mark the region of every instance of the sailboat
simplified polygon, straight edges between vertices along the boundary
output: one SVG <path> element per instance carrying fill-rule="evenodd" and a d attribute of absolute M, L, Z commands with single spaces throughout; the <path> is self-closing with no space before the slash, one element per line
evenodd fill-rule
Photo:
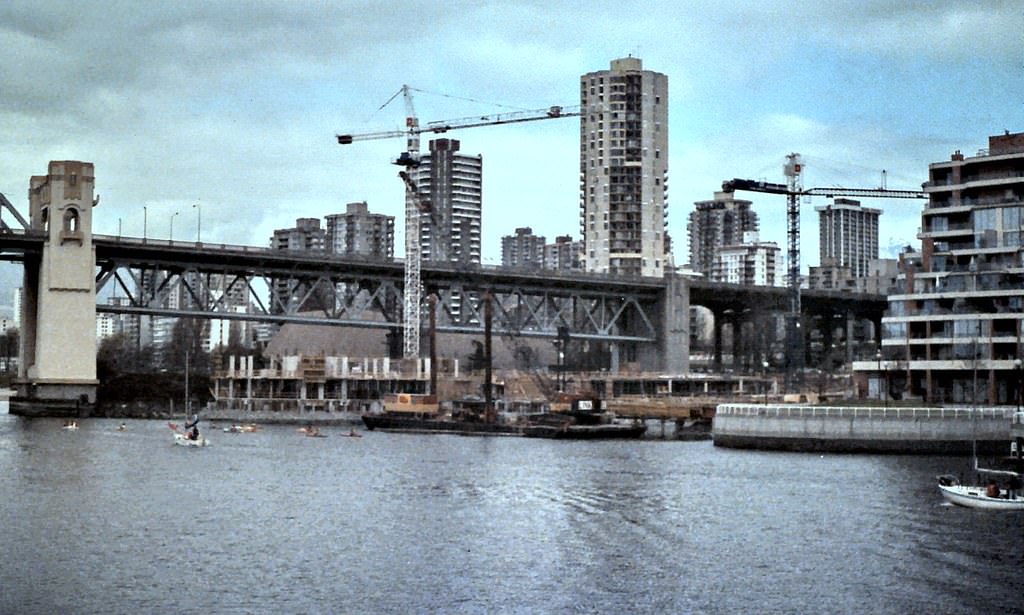
<path fill-rule="evenodd" d="M 1024 475 L 1018 472 L 980 467 L 978 462 L 976 441 L 972 445 L 973 470 L 979 479 L 978 484 L 963 484 L 953 475 L 943 475 L 938 477 L 938 486 L 942 495 L 948 502 L 960 506 L 985 510 L 1018 511 L 1024 510 L 1024 495 L 1022 489 Z M 1014 417 L 1014 426 L 1020 424 L 1024 414 L 1018 412 Z M 1000 479 L 1005 480 L 1006 484 L 1000 487 Z M 980 480 L 983 475 L 989 477 L 987 481 Z M 1016 450 L 1012 446 L 1011 453 Z"/>
<path fill-rule="evenodd" d="M 198 415 L 193 415 L 190 423 L 189 418 L 191 411 L 191 401 L 189 381 L 189 354 L 186 350 L 185 357 L 185 422 L 183 431 L 179 431 L 174 423 L 168 423 L 169 427 L 174 431 L 174 438 L 173 443 L 176 445 L 190 447 L 202 447 L 209 446 L 209 440 L 203 435 L 199 433 L 196 426 L 198 422 Z M 191 427 L 193 431 L 188 431 Z"/>

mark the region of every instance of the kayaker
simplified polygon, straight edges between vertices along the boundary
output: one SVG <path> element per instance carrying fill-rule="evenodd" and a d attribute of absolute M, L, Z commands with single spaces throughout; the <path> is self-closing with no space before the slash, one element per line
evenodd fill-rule
<path fill-rule="evenodd" d="M 190 422 L 186 422 L 185 427 L 186 432 L 191 428 L 191 432 L 188 434 L 189 440 L 198 440 L 199 435 L 198 424 L 199 419 L 197 414 L 194 414 L 192 419 Z"/>

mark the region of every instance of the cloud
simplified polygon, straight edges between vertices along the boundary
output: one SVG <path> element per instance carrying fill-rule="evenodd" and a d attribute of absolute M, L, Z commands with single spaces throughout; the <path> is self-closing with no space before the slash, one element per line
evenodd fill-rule
<path fill-rule="evenodd" d="M 296 218 L 341 212 L 346 202 L 367 200 L 372 211 L 396 215 L 401 230 L 402 187 L 390 162 L 406 144 L 400 139 L 336 146 L 335 131 L 367 132 L 401 126 L 405 113 L 401 99 L 378 109 L 404 83 L 416 86 L 415 107 L 422 121 L 578 102 L 578 76 L 608 67 L 609 60 L 631 54 L 670 78 L 670 229 L 679 263 L 686 262 L 685 222 L 694 201 L 709 199 L 725 178 L 754 176 L 780 182 L 784 155 L 795 150 L 807 158 L 806 184 L 875 186 L 886 168 L 890 187 L 914 187 L 926 179 L 928 162 L 945 158 L 953 150 L 983 146 L 986 134 L 1024 128 L 1018 91 L 1005 85 L 1019 75 L 1019 45 L 1024 16 L 1015 2 L 739 2 L 590 2 L 585 6 L 537 1 L 382 4 L 378 2 L 75 2 L 33 1 L 0 5 L 0 123 L 8 129 L 1 136 L 0 191 L 20 205 L 30 176 L 42 172 L 51 158 L 95 161 L 102 204 L 96 220 L 104 232 L 141 232 L 141 207 L 149 208 L 151 232 L 168 232 L 168 216 L 180 208 L 174 233 L 184 235 L 192 202 L 202 201 L 203 239 L 263 245 L 274 228 L 291 226 Z M 544 235 L 578 234 L 578 123 L 558 121 L 455 132 L 467 152 L 484 155 L 484 254 L 497 256 L 500 236 L 525 225 Z M 892 236 L 911 242 L 917 223 L 903 204 L 886 208 L 882 229 L 893 219 Z M 815 219 L 805 220 L 806 254 L 813 254 Z M 784 226 L 777 230 L 761 238 L 784 243 Z"/>

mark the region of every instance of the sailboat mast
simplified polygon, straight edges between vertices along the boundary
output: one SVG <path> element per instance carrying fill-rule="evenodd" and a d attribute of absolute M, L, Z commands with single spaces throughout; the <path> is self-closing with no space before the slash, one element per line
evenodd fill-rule
<path fill-rule="evenodd" d="M 185 398 L 186 422 L 191 415 L 191 404 L 189 378 L 189 352 L 187 349 L 185 352 Z"/>
<path fill-rule="evenodd" d="M 485 332 L 484 347 L 485 369 L 484 387 L 485 411 L 485 418 L 487 422 L 495 422 L 496 414 L 493 407 L 492 362 L 492 303 L 493 297 L 489 289 L 484 294 L 484 318 Z"/>

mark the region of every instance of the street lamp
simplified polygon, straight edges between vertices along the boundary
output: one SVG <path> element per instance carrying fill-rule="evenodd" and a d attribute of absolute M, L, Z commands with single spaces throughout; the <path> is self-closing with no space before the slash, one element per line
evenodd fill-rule
<path fill-rule="evenodd" d="M 170 218 L 169 241 L 173 244 L 173 224 L 175 216 L 179 215 L 180 212 L 177 211 L 172 214 Z"/>
<path fill-rule="evenodd" d="M 1014 360 L 1014 366 L 1017 377 L 1017 393 L 1016 397 L 1017 407 L 1016 412 L 1021 413 L 1022 384 L 1022 375 L 1024 375 L 1022 371 L 1022 360 L 1018 358 Z"/>
<path fill-rule="evenodd" d="M 143 243 L 147 242 L 146 241 L 147 233 L 147 207 L 143 206 L 144 213 L 143 236 Z"/>
<path fill-rule="evenodd" d="M 882 358 L 882 354 L 880 350 L 876 352 L 877 370 L 879 382 L 878 389 L 878 399 L 881 400 L 883 394 L 882 375 L 881 362 Z"/>
<path fill-rule="evenodd" d="M 767 371 L 770 363 L 766 360 L 762 362 L 763 376 L 764 404 L 767 405 L 768 403 L 768 390 Z"/>
<path fill-rule="evenodd" d="M 197 243 L 201 243 L 201 204 L 197 202 L 191 206 L 196 209 L 197 213 Z"/>

